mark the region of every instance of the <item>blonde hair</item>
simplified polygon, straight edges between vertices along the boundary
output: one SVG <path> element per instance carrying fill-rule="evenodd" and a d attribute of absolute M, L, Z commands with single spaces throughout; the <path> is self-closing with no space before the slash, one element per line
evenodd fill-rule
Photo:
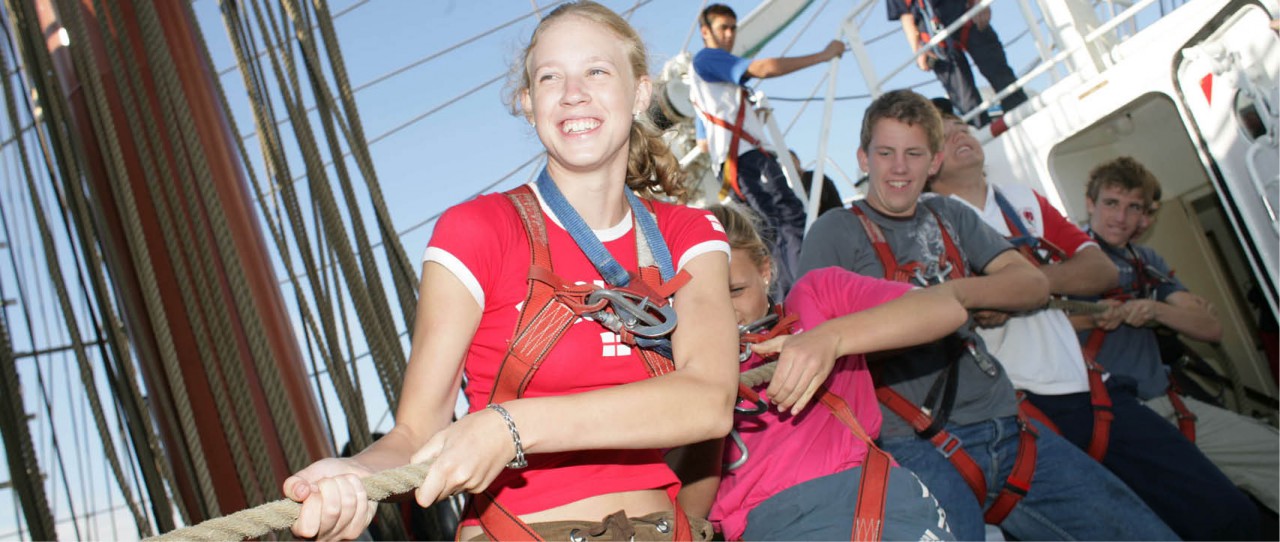
<path fill-rule="evenodd" d="M 513 115 L 528 117 L 531 113 L 522 109 L 521 98 L 531 87 L 531 52 L 536 46 L 541 35 L 558 20 L 571 16 L 576 16 L 606 28 L 621 40 L 634 77 L 638 78 L 649 73 L 647 52 L 640 36 L 628 22 L 610 9 L 590 0 L 581 0 L 562 4 L 540 21 L 509 76 L 507 101 Z M 660 194 L 681 201 L 687 196 L 683 181 L 684 174 L 675 156 L 646 112 L 642 111 L 632 123 L 629 138 L 626 185 L 643 197 L 653 197 Z"/>
<path fill-rule="evenodd" d="M 711 204 L 707 208 L 723 226 L 731 249 L 746 251 L 755 265 L 762 269 L 771 264 L 769 247 L 760 235 L 757 228 L 758 219 L 754 213 L 750 210 L 734 204 Z"/>

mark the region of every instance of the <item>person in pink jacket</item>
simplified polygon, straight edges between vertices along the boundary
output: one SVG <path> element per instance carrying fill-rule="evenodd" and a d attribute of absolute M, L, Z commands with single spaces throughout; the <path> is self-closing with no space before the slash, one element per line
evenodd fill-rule
<path fill-rule="evenodd" d="M 744 210 L 714 205 L 711 209 L 726 230 L 731 249 L 730 294 L 741 330 L 776 313 L 784 324 L 794 316 L 793 333 L 752 345 L 743 371 L 760 366 L 776 355 L 777 367 L 771 381 L 754 388 L 767 408 L 764 412 L 735 414 L 736 439 L 727 439 L 723 454 L 726 465 L 709 516 L 729 539 L 848 539 L 852 532 L 863 464 L 869 453 L 868 443 L 837 417 L 822 396 L 825 392 L 842 399 L 869 437 L 877 437 L 882 418 L 864 353 L 909 346 L 946 336 L 966 321 L 966 312 L 946 284 L 926 289 L 864 276 L 834 267 L 812 271 L 799 279 L 781 307 L 774 307 L 768 294 L 773 276 L 768 250 Z M 953 540 L 943 510 L 912 472 L 895 465 L 890 467 L 881 537 L 896 540 Z"/>

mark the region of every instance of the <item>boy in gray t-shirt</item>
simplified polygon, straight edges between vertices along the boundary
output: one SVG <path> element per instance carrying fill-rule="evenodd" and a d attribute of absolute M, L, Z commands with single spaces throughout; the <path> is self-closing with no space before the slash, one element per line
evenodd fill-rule
<path fill-rule="evenodd" d="M 882 446 L 921 478 L 947 512 L 947 520 L 959 540 L 984 538 L 983 521 L 997 523 L 1017 539 L 1128 539 L 1171 540 L 1177 537 L 1120 481 L 1071 444 L 1051 432 L 1022 426 L 1017 417 L 1014 390 L 999 363 L 987 353 L 978 335 L 968 325 L 946 340 L 884 356 L 874 366 L 884 419 L 881 437 Z M 941 198 L 918 200 L 928 177 L 938 171 L 941 163 L 942 121 L 931 102 L 908 90 L 889 92 L 872 103 L 864 117 L 858 160 L 870 178 L 867 198 L 846 212 L 825 213 L 806 236 L 800 259 L 801 271 L 835 265 L 864 274 L 911 282 L 920 286 L 954 289 L 954 294 L 971 311 L 1023 312 L 1044 305 L 1048 294 L 1048 281 L 1000 236 L 963 205 Z"/>

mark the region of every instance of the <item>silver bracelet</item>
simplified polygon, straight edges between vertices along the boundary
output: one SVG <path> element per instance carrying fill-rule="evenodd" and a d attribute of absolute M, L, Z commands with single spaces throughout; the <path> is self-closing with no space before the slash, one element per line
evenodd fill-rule
<path fill-rule="evenodd" d="M 505 422 L 513 440 L 516 454 L 514 459 L 505 465 L 507 468 L 516 469 L 521 469 L 527 467 L 528 465 L 518 431 L 514 422 L 508 411 L 501 404 L 492 403 L 486 407 L 496 412 L 502 417 Z"/>

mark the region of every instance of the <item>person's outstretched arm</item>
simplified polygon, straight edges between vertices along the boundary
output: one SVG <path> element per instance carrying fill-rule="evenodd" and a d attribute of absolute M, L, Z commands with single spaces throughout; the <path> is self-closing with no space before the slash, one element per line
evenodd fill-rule
<path fill-rule="evenodd" d="M 747 68 L 747 74 L 751 77 L 764 79 L 785 75 L 814 65 L 822 62 L 840 57 L 845 52 L 845 46 L 840 40 L 832 40 L 823 51 L 808 55 L 796 57 L 779 57 L 759 59 L 752 61 Z"/>
<path fill-rule="evenodd" d="M 776 338 L 753 346 L 752 350 L 763 355 L 779 353 L 777 369 L 767 391 L 770 401 L 777 405 L 780 411 L 789 409 L 794 416 L 802 411 L 829 375 L 836 361 L 843 356 L 908 347 L 929 342 L 947 336 L 965 323 L 968 314 L 951 288 L 946 284 L 908 291 L 900 297 L 877 306 L 829 320 L 803 333 Z"/>

